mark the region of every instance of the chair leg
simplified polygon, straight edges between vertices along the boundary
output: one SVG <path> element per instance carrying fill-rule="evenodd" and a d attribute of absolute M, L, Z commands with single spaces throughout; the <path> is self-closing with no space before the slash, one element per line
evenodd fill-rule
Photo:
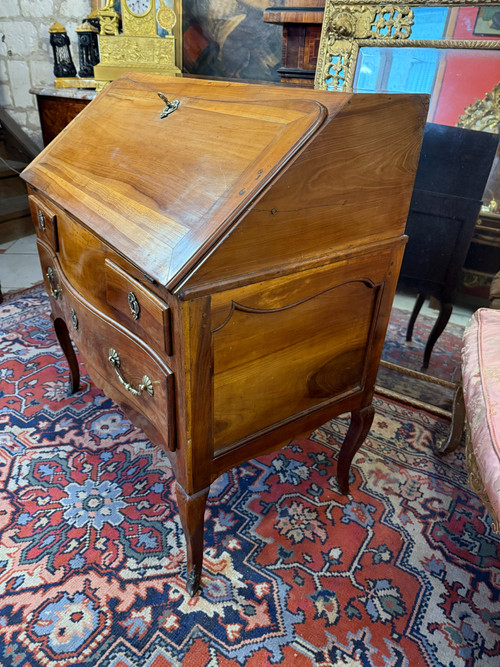
<path fill-rule="evenodd" d="M 449 435 L 446 441 L 442 443 L 442 445 L 435 450 L 438 455 L 445 455 L 451 453 L 457 448 L 460 443 L 465 427 L 465 419 L 466 415 L 465 408 L 462 383 L 460 382 L 455 391 L 453 402 L 453 408 Z"/>
<path fill-rule="evenodd" d="M 78 391 L 79 387 L 80 376 L 78 362 L 65 321 L 61 318 L 56 317 L 51 313 L 51 318 L 53 322 L 54 329 L 60 346 L 67 361 L 70 373 L 70 393 L 73 394 Z"/>
<path fill-rule="evenodd" d="M 341 493 L 345 495 L 349 494 L 349 474 L 351 462 L 365 439 L 371 427 L 374 416 L 374 409 L 372 405 L 366 407 L 351 413 L 351 422 L 340 451 L 337 468 L 337 477 Z"/>
<path fill-rule="evenodd" d="M 443 302 L 439 299 L 440 309 L 439 315 L 429 336 L 424 352 L 424 356 L 422 368 L 427 369 L 428 368 L 431 355 L 434 345 L 445 328 L 450 318 L 452 311 L 454 305 L 450 302 Z"/>
<path fill-rule="evenodd" d="M 186 588 L 190 596 L 194 596 L 200 585 L 201 574 L 202 570 L 203 551 L 204 514 L 210 487 L 192 495 L 188 495 L 180 485 L 176 482 L 176 494 L 180 517 L 184 532 L 186 542 L 187 558 L 187 565 Z"/>
<path fill-rule="evenodd" d="M 409 320 L 406 336 L 406 341 L 409 342 L 412 340 L 413 332 L 415 323 L 419 313 L 424 303 L 426 297 L 426 293 L 419 293 L 417 296 L 414 307 Z"/>

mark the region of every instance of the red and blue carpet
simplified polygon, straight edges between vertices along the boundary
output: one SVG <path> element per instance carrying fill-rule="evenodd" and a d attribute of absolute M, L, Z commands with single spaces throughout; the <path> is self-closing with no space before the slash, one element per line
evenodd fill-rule
<path fill-rule="evenodd" d="M 191 600 L 184 588 L 184 542 L 177 514 L 172 475 L 167 460 L 84 375 L 80 393 L 67 397 L 67 368 L 51 328 L 47 298 L 38 290 L 6 301 L 0 308 L 0 664 L 4 667 L 132 667 L 272 665 L 300 666 L 489 666 L 500 663 L 499 540 L 491 531 L 491 520 L 478 499 L 467 487 L 463 450 L 439 460 L 432 452 L 433 443 L 446 434 L 447 423 L 401 405 L 377 399 L 374 426 L 353 464 L 350 497 L 339 495 L 335 477 L 337 451 L 349 420 L 339 418 L 280 452 L 254 460 L 222 476 L 213 486 L 206 515 L 203 591 Z"/>

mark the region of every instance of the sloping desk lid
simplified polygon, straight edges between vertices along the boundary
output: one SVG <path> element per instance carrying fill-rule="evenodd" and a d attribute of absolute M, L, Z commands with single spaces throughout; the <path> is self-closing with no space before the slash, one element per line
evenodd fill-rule
<path fill-rule="evenodd" d="M 319 127 L 327 115 L 326 107 L 311 99 L 288 99 L 274 93 L 263 99 L 262 87 L 255 99 L 240 99 L 232 93 L 223 99 L 220 92 L 210 100 L 211 87 L 202 85 L 190 86 L 188 80 L 146 76 L 144 84 L 137 74 L 135 79 L 119 79 L 98 96 L 24 171 L 23 178 L 34 187 L 41 190 L 152 277 L 171 289 L 221 236 L 246 206 Z M 179 107 L 165 118 L 159 117 L 165 106 L 153 85 L 160 86 L 169 99 L 179 99 Z"/>

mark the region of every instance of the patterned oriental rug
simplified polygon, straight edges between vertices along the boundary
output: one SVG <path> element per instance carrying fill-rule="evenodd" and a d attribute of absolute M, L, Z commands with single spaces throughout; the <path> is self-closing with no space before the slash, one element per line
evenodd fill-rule
<path fill-rule="evenodd" d="M 178 518 L 172 476 L 166 457 L 83 375 L 81 392 L 67 398 L 68 371 L 49 322 L 47 299 L 39 289 L 8 299 L 0 308 L 0 664 L 4 667 L 142 667 L 331 666 L 489 666 L 500 664 L 499 538 L 492 533 L 490 517 L 467 485 L 463 449 L 440 460 L 432 452 L 433 443 L 446 435 L 447 424 L 425 413 L 377 398 L 375 424 L 352 466 L 351 497 L 340 496 L 334 476 L 339 445 L 348 427 L 347 417 L 331 421 L 307 439 L 296 441 L 280 452 L 254 460 L 227 473 L 213 485 L 206 513 L 203 593 L 190 600 L 184 589 L 184 540 Z M 444 333 L 442 347 L 457 347 L 452 334 Z"/>

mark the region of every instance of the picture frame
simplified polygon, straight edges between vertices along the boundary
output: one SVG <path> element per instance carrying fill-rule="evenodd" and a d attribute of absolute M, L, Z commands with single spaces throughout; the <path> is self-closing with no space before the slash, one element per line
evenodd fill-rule
<path fill-rule="evenodd" d="M 496 36 L 500 37 L 500 6 L 492 6 L 490 7 L 480 7 L 476 19 L 473 30 L 473 34 L 479 36 Z"/>

